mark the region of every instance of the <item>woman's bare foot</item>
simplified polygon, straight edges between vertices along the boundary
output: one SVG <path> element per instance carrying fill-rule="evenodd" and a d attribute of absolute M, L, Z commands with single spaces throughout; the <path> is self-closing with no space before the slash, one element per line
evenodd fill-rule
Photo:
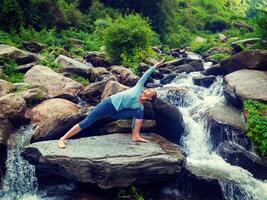
<path fill-rule="evenodd" d="M 149 141 L 145 139 L 140 136 L 134 136 L 136 137 L 132 137 L 132 140 L 135 142 L 143 142 L 148 143 Z"/>
<path fill-rule="evenodd" d="M 60 139 L 59 139 L 57 143 L 58 148 L 64 149 L 66 146 L 64 142 L 64 140 Z"/>

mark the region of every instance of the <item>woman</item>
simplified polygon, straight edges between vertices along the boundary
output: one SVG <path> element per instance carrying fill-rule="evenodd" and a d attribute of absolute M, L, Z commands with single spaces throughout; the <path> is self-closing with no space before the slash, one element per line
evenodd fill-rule
<path fill-rule="evenodd" d="M 58 141 L 58 148 L 65 148 L 65 144 L 64 141 L 69 138 L 73 136 L 79 132 L 83 129 L 89 126 L 97 120 L 105 116 L 109 116 L 116 119 L 126 119 L 133 118 L 132 140 L 138 142 L 148 142 L 147 140 L 140 136 L 140 129 L 142 125 L 143 119 L 144 108 L 143 103 L 147 100 L 152 100 L 156 95 L 156 91 L 153 89 L 145 89 L 143 92 L 144 84 L 149 76 L 154 72 L 156 68 L 162 64 L 164 60 L 163 60 L 148 69 L 142 76 L 138 81 L 134 87 L 110 96 L 106 98 L 96 106 L 90 114 L 83 120 L 75 125 L 62 137 Z"/>

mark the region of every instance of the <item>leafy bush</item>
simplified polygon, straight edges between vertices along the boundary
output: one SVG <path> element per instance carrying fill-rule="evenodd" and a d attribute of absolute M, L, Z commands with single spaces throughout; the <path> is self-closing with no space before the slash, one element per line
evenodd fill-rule
<path fill-rule="evenodd" d="M 216 53 L 212 55 L 209 57 L 217 61 L 222 61 L 220 60 L 226 59 L 232 56 L 226 53 Z"/>
<path fill-rule="evenodd" d="M 112 26 L 107 27 L 104 32 L 104 43 L 106 47 L 107 54 L 109 55 L 110 59 L 117 62 L 121 62 L 126 66 L 131 67 L 136 72 L 139 62 L 153 52 L 151 48 L 152 40 L 154 34 L 147 20 L 136 14 L 132 14 L 121 18 L 121 16 L 112 23 Z"/>
<path fill-rule="evenodd" d="M 259 152 L 261 156 L 267 156 L 267 104 L 254 101 L 250 100 L 246 100 L 245 102 L 244 100 L 244 109 L 246 114 L 247 122 L 247 135 L 251 138 L 255 145 L 257 152 Z"/>

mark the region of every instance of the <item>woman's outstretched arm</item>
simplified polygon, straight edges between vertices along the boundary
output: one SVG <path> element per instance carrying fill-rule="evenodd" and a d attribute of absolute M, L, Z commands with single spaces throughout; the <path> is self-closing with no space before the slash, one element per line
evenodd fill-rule
<path fill-rule="evenodd" d="M 138 85 L 140 87 L 144 87 L 144 85 L 149 76 L 155 71 L 156 67 L 160 66 L 164 61 L 164 59 L 162 60 L 153 66 L 148 69 L 142 76 L 138 81 L 136 85 Z"/>

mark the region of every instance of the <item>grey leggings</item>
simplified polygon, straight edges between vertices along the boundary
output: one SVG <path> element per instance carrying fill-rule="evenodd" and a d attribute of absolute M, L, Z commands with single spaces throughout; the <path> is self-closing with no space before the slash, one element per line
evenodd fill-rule
<path fill-rule="evenodd" d="M 91 113 L 89 113 L 85 119 L 78 123 L 81 129 L 88 127 L 96 121 L 104 117 L 109 116 L 116 119 L 128 119 L 130 118 L 143 119 L 143 109 L 126 109 L 119 111 L 116 110 L 111 101 L 111 99 L 112 98 L 108 97 L 105 99 L 97 105 L 94 108 Z"/>

